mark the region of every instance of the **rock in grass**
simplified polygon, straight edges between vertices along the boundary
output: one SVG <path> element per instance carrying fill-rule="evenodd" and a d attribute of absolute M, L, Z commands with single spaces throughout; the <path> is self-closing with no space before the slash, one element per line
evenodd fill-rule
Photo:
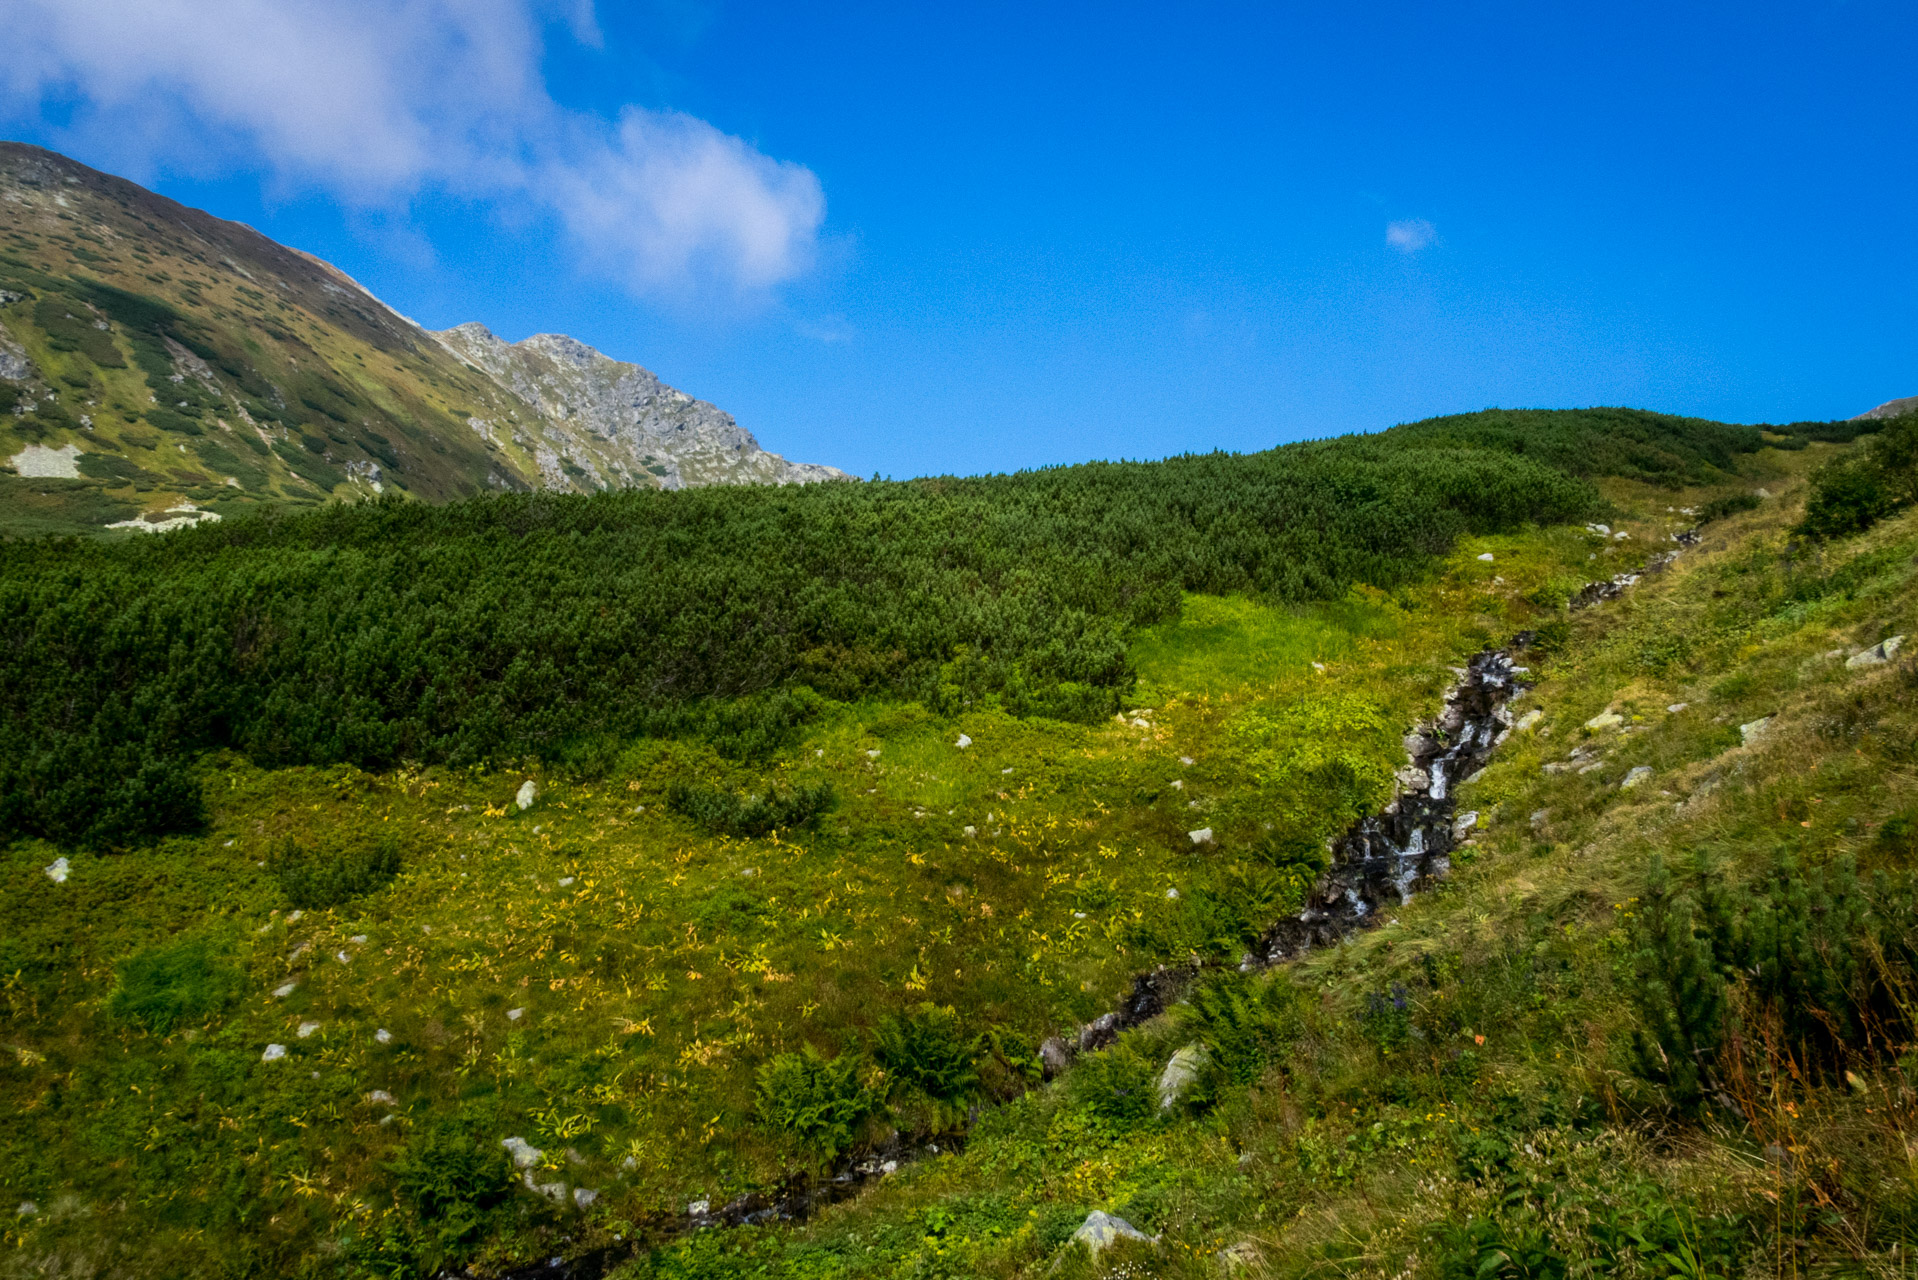
<path fill-rule="evenodd" d="M 1176 1105 L 1195 1082 L 1209 1061 L 1209 1053 L 1202 1044 L 1195 1043 L 1184 1046 L 1174 1053 L 1163 1070 L 1157 1084 L 1160 1107 L 1161 1111 L 1169 1111 Z"/>
<path fill-rule="evenodd" d="M 1621 790 L 1634 788 L 1649 779 L 1653 773 L 1653 769 L 1649 766 L 1642 765 L 1631 768 L 1620 783 Z"/>
<path fill-rule="evenodd" d="M 961 733 L 955 741 L 955 746 L 960 749 L 968 748 L 972 745 L 972 741 L 968 735 Z"/>
<path fill-rule="evenodd" d="M 1066 1042 L 1058 1037 L 1050 1037 L 1039 1046 L 1038 1055 L 1044 1078 L 1050 1080 L 1064 1073 L 1070 1065 L 1071 1051 Z"/>
<path fill-rule="evenodd" d="M 508 1150 L 516 1167 L 523 1169 L 530 1169 L 539 1163 L 545 1153 L 527 1143 L 523 1138 L 515 1136 L 502 1139 L 502 1146 Z"/>
<path fill-rule="evenodd" d="M 380 1028 L 376 1032 L 374 1037 L 377 1043 L 384 1045 L 390 1043 L 393 1038 L 391 1032 L 384 1028 Z"/>
<path fill-rule="evenodd" d="M 1876 645 L 1851 656 L 1846 663 L 1847 669 L 1856 669 L 1885 664 L 1892 660 L 1900 650 L 1906 638 L 1903 634 L 1889 638 Z"/>
<path fill-rule="evenodd" d="M 1771 717 L 1767 716 L 1739 726 L 1742 744 L 1749 746 L 1760 740 L 1766 733 L 1771 722 Z"/>
<path fill-rule="evenodd" d="M 68 878 L 70 871 L 69 861 L 64 855 L 57 858 L 44 869 L 44 873 L 52 880 L 57 883 L 64 883 Z"/>
<path fill-rule="evenodd" d="M 282 1044 L 275 1043 L 267 1045 L 262 1057 L 262 1062 L 272 1062 L 284 1059 L 287 1053 L 287 1048 Z"/>
<path fill-rule="evenodd" d="M 515 802 L 521 812 L 531 808 L 538 798 L 538 787 L 534 780 L 528 779 L 522 785 L 518 791 Z"/>
<path fill-rule="evenodd" d="M 1494 562 L 1495 558 L 1494 554 L 1489 552 L 1480 554 L 1476 557 L 1478 561 L 1490 563 Z"/>
<path fill-rule="evenodd" d="M 1195 846 L 1211 843 L 1213 839 L 1213 830 L 1209 827 L 1187 832 L 1190 839 Z"/>
<path fill-rule="evenodd" d="M 1260 1256 L 1256 1247 L 1249 1241 L 1242 1241 L 1219 1251 L 1215 1256 L 1224 1272 L 1229 1275 L 1237 1274 L 1258 1262 Z"/>
<path fill-rule="evenodd" d="M 297 982 L 287 982 L 274 990 L 272 994 L 277 998 L 283 999 L 291 995 L 297 988 Z"/>
<path fill-rule="evenodd" d="M 1141 1232 L 1124 1219 L 1095 1209 L 1088 1216 L 1083 1224 L 1073 1234 L 1072 1239 L 1085 1245 L 1090 1253 L 1095 1257 L 1106 1248 L 1122 1239 L 1149 1241 L 1150 1237 Z"/>
<path fill-rule="evenodd" d="M 597 1200 L 599 1193 L 595 1190 L 577 1186 L 573 1191 L 573 1199 L 577 1207 L 583 1210 L 589 1207 Z"/>
<path fill-rule="evenodd" d="M 320 1030 L 321 1023 L 313 1021 L 300 1023 L 297 1033 L 300 1039 L 308 1038 Z"/>
<path fill-rule="evenodd" d="M 1615 712 L 1607 711 L 1599 714 L 1586 722 L 1583 728 L 1595 732 L 1617 728 L 1623 724 L 1623 717 Z"/>

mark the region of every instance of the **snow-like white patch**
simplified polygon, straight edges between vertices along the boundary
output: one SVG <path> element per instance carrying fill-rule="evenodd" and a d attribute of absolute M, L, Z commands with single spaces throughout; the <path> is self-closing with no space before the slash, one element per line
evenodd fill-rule
<path fill-rule="evenodd" d="M 13 457 L 12 464 L 17 474 L 23 477 L 77 479 L 80 475 L 78 463 L 82 453 L 75 445 L 70 443 L 57 448 L 31 444 Z"/>
<path fill-rule="evenodd" d="M 184 501 L 161 512 L 151 513 L 129 520 L 110 523 L 106 528 L 123 528 L 146 532 L 164 532 L 192 526 L 204 522 L 218 522 L 221 518 L 218 513 L 200 509 L 190 501 Z"/>

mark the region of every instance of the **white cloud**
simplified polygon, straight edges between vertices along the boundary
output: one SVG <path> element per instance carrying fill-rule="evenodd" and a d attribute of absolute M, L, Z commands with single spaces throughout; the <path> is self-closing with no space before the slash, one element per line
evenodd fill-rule
<path fill-rule="evenodd" d="M 1387 244 L 1405 254 L 1414 254 L 1436 242 L 1438 232 L 1431 222 L 1421 219 L 1390 221 L 1386 227 L 1385 238 Z"/>
<path fill-rule="evenodd" d="M 589 44 L 599 36 L 589 0 L 0 0 L 0 27 L 8 31 L 9 56 L 0 64 L 0 92 L 17 108 L 69 101 L 76 106 L 73 134 L 129 164 L 192 163 L 213 156 L 262 160 L 284 183 L 322 188 L 357 206 L 396 206 L 427 189 L 542 208 L 557 218 L 592 262 L 642 291 L 675 291 L 703 283 L 751 292 L 771 288 L 807 270 L 825 213 L 816 176 L 688 115 L 627 107 L 614 123 L 567 110 L 553 100 L 540 73 L 544 32 L 555 21 Z"/>

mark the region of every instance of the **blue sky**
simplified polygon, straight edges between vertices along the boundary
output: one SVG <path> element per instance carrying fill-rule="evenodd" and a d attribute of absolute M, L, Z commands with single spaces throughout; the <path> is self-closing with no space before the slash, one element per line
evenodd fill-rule
<path fill-rule="evenodd" d="M 1885 3 L 1767 5 L 905 6 L 414 0 L 0 0 L 25 53 L 0 75 L 7 134 L 58 148 L 334 261 L 398 309 L 435 328 L 479 319 L 507 338 L 566 331 L 729 410 L 771 450 L 865 474 L 965 473 L 1219 448 L 1241 450 L 1481 407 L 1625 404 L 1751 422 L 1844 416 L 1918 389 L 1913 297 L 1918 281 L 1918 118 L 1907 77 L 1918 43 L 1918 7 Z"/>

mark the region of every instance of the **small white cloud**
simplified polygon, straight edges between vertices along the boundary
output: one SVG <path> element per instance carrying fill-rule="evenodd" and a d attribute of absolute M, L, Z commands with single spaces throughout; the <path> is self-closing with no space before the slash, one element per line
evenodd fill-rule
<path fill-rule="evenodd" d="M 590 46 L 600 40 L 591 0 L 0 0 L 9 49 L 0 67 L 0 107 L 35 113 L 50 101 L 73 107 L 67 137 L 137 172 L 163 165 L 205 169 L 260 162 L 284 184 L 322 189 L 362 209 L 400 209 L 426 189 L 550 213 L 569 232 L 587 259 L 639 291 L 677 291 L 697 282 L 756 292 L 793 279 L 810 268 L 825 207 L 817 177 L 689 115 L 628 107 L 613 121 L 569 110 L 552 98 L 542 72 L 545 33 L 556 25 Z"/>
<path fill-rule="evenodd" d="M 1414 254 L 1436 242 L 1438 232 L 1431 222 L 1421 219 L 1392 221 L 1388 223 L 1385 234 L 1386 243 L 1391 247 L 1405 254 Z"/>

